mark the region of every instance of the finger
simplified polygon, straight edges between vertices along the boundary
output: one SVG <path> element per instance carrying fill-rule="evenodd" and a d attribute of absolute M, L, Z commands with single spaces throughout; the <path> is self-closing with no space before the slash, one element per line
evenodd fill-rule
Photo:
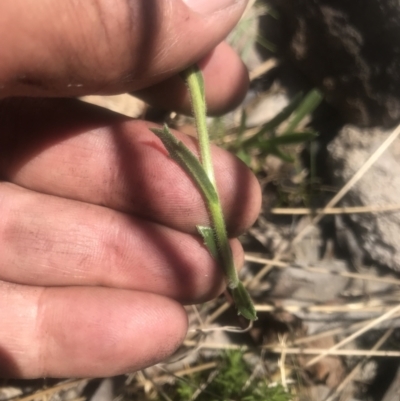
<path fill-rule="evenodd" d="M 127 119 L 93 106 L 70 100 L 57 100 L 51 101 L 26 99 L 3 101 L 0 105 L 0 173 L 5 179 L 32 190 L 109 207 L 155 221 L 178 230 L 194 233 L 196 225 L 209 225 L 208 215 L 203 199 L 195 185 L 183 170 L 172 160 L 159 140 L 149 129 L 149 123 Z M 229 230 L 232 236 L 243 232 L 257 217 L 261 202 L 260 187 L 255 177 L 243 163 L 226 151 L 213 147 L 213 156 L 218 187 Z M 177 136 L 195 151 L 197 146 L 194 140 L 176 132 Z"/>
<path fill-rule="evenodd" d="M 111 2 L 99 0 L 89 2 L 50 0 L 42 1 L 39 8 L 35 0 L 7 0 L 2 2 L 0 18 L 0 35 L 4 40 L 1 52 L 0 77 L 0 96 L 75 96 L 94 93 L 116 93 L 137 90 L 163 80 L 173 75 L 202 58 L 225 37 L 238 20 L 246 5 L 246 0 L 145 0 L 120 0 Z"/>
<path fill-rule="evenodd" d="M 2 323 L 0 330 L 0 377 L 36 378 L 41 377 L 98 377 L 115 375 L 135 371 L 156 363 L 170 355 L 181 344 L 187 329 L 187 317 L 182 307 L 172 300 L 153 294 L 102 288 L 75 287 L 63 288 L 38 288 L 0 283 L 0 319 Z"/>
<path fill-rule="evenodd" d="M 210 54 L 200 61 L 199 65 L 203 73 L 205 84 L 205 89 L 208 112 L 211 115 L 218 115 L 223 114 L 233 109 L 242 101 L 246 94 L 249 80 L 248 76 L 248 72 L 244 64 L 230 46 L 222 41 Z M 182 79 L 178 75 L 149 88 L 144 89 L 134 94 L 152 105 L 162 109 L 179 111 L 189 114 L 191 111 L 190 101 L 188 92 Z"/>
<path fill-rule="evenodd" d="M 1 199 L 0 206 L 3 217 L 0 221 L 0 236 L 2 247 L 0 254 L 0 280 L 28 285 L 55 286 L 79 285 L 115 287 L 161 294 L 185 303 L 195 303 L 204 302 L 220 294 L 224 287 L 221 269 L 198 237 L 180 232 L 164 226 L 120 213 L 106 208 L 37 193 L 19 188 L 11 184 L 0 184 Z M 235 239 L 232 243 L 237 266 L 241 266 L 243 259 L 243 252 L 239 242 Z"/>

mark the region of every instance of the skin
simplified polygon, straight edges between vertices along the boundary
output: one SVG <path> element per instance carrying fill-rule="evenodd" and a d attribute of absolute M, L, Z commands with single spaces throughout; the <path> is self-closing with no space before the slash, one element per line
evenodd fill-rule
<path fill-rule="evenodd" d="M 151 103 L 184 111 L 189 109 L 187 93 L 174 74 L 198 60 L 204 72 L 210 112 L 217 113 L 233 107 L 246 92 L 247 74 L 240 60 L 222 40 L 240 17 L 247 2 L 235 2 L 224 10 L 205 14 L 193 12 L 180 0 L 93 1 L 89 2 L 44 0 L 38 8 L 36 0 L 4 0 L 0 16 L 0 36 L 6 38 L 1 50 L 0 81 L 0 322 L 0 376 L 5 377 L 89 377 L 113 375 L 139 369 L 158 362 L 174 352 L 187 332 L 187 317 L 182 305 L 206 301 L 218 295 L 225 286 L 220 271 L 195 233 L 195 225 L 209 223 L 204 203 L 193 183 L 168 156 L 160 141 L 147 129 L 155 124 L 131 119 L 70 98 L 79 94 L 137 92 Z M 221 149 L 213 148 L 216 177 L 230 235 L 234 237 L 244 231 L 256 218 L 260 205 L 260 190 L 255 178 L 241 162 Z M 236 265 L 242 264 L 243 252 L 238 240 L 231 239 Z M 178 132 L 174 133 L 195 152 L 196 141 Z M 148 10 L 159 17 L 147 26 Z"/>

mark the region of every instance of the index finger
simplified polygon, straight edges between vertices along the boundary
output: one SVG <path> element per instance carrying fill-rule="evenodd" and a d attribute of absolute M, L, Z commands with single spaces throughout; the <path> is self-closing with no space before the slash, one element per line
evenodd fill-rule
<path fill-rule="evenodd" d="M 160 140 L 149 129 L 151 123 L 129 119 L 93 106 L 69 99 L 45 100 L 28 99 L 20 100 L 9 99 L 0 103 L 0 173 L 6 180 L 35 191 L 104 206 L 152 220 L 178 230 L 194 233 L 196 225 L 207 225 L 209 221 L 204 202 L 196 186 L 185 173 L 168 155 Z M 226 151 L 213 146 L 213 156 L 217 183 L 230 234 L 238 235 L 256 220 L 261 201 L 260 189 L 256 178 L 240 160 Z M 195 140 L 175 131 L 179 138 L 196 153 Z"/>

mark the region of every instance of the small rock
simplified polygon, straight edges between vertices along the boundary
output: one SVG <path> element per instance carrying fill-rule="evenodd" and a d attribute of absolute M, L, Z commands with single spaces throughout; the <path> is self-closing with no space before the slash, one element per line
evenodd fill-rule
<path fill-rule="evenodd" d="M 386 266 L 396 271 L 400 271 L 400 247 L 398 239 L 400 238 L 400 211 L 393 212 L 352 214 L 347 216 L 351 226 L 360 245 L 369 258 L 377 264 Z M 400 203 L 400 139 L 396 139 L 389 149 L 384 153 L 349 192 L 341 204 L 345 206 L 386 206 Z M 332 168 L 334 184 L 340 189 L 360 168 L 371 155 L 383 142 L 391 132 L 380 129 L 360 129 L 353 126 L 345 126 L 338 135 L 328 147 L 329 163 Z"/>

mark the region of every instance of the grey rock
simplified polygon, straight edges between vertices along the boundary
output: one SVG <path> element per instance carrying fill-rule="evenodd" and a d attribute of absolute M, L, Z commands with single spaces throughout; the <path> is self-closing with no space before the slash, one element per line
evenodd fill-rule
<path fill-rule="evenodd" d="M 348 219 L 357 239 L 365 254 L 379 265 L 383 265 L 400 272 L 400 211 L 394 212 L 354 214 L 348 215 Z M 345 197 L 342 203 L 343 206 L 380 206 L 400 204 L 400 139 L 396 139 L 389 149 L 382 155 Z M 345 184 L 359 169 L 370 156 L 388 136 L 391 132 L 380 129 L 360 129 L 353 126 L 345 126 L 338 135 L 328 147 L 329 157 L 329 163 L 332 168 L 334 184 L 339 188 Z"/>
<path fill-rule="evenodd" d="M 362 126 L 392 126 L 400 122 L 400 0 L 269 0 L 279 12 L 283 24 L 281 49 L 290 62 L 303 72 L 312 83 L 323 90 L 328 101 L 338 109 L 347 122 Z"/>

